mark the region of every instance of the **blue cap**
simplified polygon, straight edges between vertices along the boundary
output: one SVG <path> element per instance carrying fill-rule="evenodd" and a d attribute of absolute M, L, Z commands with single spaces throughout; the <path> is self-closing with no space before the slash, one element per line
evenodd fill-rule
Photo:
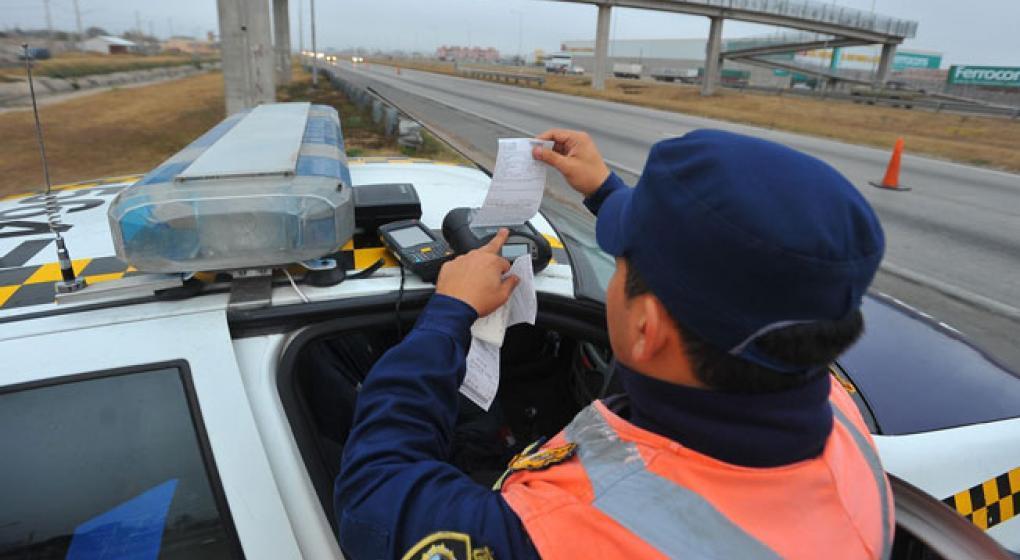
<path fill-rule="evenodd" d="M 858 308 L 884 254 L 884 237 L 878 218 L 856 188 L 834 168 L 817 159 L 771 141 L 715 130 L 700 130 L 655 144 L 635 189 L 621 188 L 609 195 L 599 209 L 596 231 L 599 246 L 612 255 L 625 257 L 678 323 L 725 351 L 773 370 L 792 373 L 806 370 L 765 355 L 755 347 L 757 338 L 783 326 L 844 318 Z"/>

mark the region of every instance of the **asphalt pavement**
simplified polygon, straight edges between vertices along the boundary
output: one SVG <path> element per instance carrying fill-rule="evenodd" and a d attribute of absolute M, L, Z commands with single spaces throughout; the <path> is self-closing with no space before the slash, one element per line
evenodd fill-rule
<path fill-rule="evenodd" d="M 1010 366 L 1020 372 L 1020 175 L 905 154 L 900 183 L 913 188 L 905 193 L 872 188 L 867 182 L 881 180 L 890 152 L 825 139 L 623 104 L 417 71 L 375 65 L 354 67 L 348 62 L 337 67 L 347 77 L 372 88 L 482 162 L 491 165 L 497 149 L 496 137 L 533 135 L 553 126 L 585 130 L 593 136 L 605 157 L 630 184 L 637 179 L 651 144 L 699 128 L 723 129 L 770 139 L 821 158 L 849 178 L 878 212 L 887 236 L 887 255 L 874 286 L 962 332 Z M 552 180 L 547 194 L 577 203 L 576 197 L 562 181 Z"/>

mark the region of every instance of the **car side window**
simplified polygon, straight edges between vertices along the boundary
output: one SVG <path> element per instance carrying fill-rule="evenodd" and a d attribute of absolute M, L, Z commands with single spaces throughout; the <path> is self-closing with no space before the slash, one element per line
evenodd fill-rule
<path fill-rule="evenodd" d="M 241 557 L 241 551 L 206 441 L 186 362 L 180 362 L 124 371 L 94 373 L 0 389 L 0 518 L 0 558 L 126 558 L 196 559 Z"/>

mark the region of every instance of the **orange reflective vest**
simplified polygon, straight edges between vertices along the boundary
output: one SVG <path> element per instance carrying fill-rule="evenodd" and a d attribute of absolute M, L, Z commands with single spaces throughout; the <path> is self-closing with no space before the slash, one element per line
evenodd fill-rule
<path fill-rule="evenodd" d="M 597 401 L 582 410 L 566 428 L 542 448 L 547 450 L 573 443 L 577 445 L 575 457 L 544 470 L 514 472 L 503 484 L 501 493 L 520 518 L 538 551 L 544 559 L 716 558 L 725 559 L 774 558 L 888 558 L 894 529 L 892 494 L 867 428 L 849 396 L 835 380 L 829 394 L 835 421 L 823 451 L 818 457 L 779 467 L 755 468 L 727 464 L 626 422 Z"/>

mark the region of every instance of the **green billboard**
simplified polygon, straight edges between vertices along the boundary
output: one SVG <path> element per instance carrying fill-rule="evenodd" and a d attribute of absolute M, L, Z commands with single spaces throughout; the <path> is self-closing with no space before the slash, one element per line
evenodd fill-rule
<path fill-rule="evenodd" d="M 1008 87 L 1020 87 L 1020 67 L 965 66 L 961 65 L 954 65 L 949 68 L 948 79 L 949 84 L 966 85 L 978 85 Z"/>
<path fill-rule="evenodd" d="M 895 54 L 893 62 L 893 69 L 899 70 L 915 68 L 932 69 L 939 69 L 942 59 L 942 54 L 931 54 L 915 53 L 907 51 L 900 51 Z"/>

